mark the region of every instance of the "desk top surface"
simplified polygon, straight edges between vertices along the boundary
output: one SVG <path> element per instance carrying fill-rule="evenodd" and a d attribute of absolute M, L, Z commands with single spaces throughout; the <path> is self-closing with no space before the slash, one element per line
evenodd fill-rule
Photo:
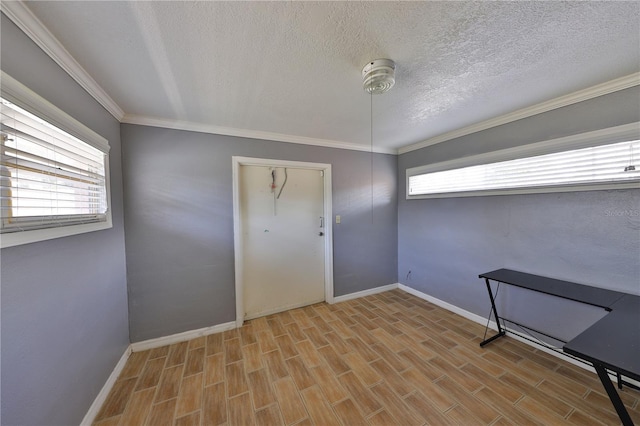
<path fill-rule="evenodd" d="M 611 312 L 566 344 L 562 350 L 568 353 L 591 362 L 600 362 L 610 369 L 621 373 L 626 376 L 636 380 L 640 380 L 640 296 L 626 295 L 613 305 Z"/>
<path fill-rule="evenodd" d="M 479 277 L 539 292 L 599 307 L 610 310 L 613 304 L 626 294 L 624 293 L 575 283 L 506 269 L 501 269 L 482 274 Z"/>
<path fill-rule="evenodd" d="M 603 289 L 505 269 L 501 269 L 480 275 L 480 277 L 568 299 L 601 307 L 612 311 L 569 342 L 562 348 L 565 352 L 590 362 L 595 362 L 603 364 L 608 368 L 636 380 L 640 380 L 640 296 Z"/>

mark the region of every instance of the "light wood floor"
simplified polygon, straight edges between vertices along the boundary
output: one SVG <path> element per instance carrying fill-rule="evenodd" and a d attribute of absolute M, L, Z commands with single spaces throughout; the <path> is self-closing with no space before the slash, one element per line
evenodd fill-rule
<path fill-rule="evenodd" d="M 485 425 L 572 424 L 582 425 L 619 424 L 619 420 L 595 375 L 507 337 L 498 340 L 481 350 L 478 344 L 485 330 L 481 326 L 399 290 L 383 293 L 333 305 L 323 303 L 250 321 L 242 328 L 148 351 L 133 353 L 96 419 L 98 425 L 302 425 L 408 425 L 441 424 Z M 639 392 L 626 388 L 621 395 L 636 424 L 640 424 Z"/>

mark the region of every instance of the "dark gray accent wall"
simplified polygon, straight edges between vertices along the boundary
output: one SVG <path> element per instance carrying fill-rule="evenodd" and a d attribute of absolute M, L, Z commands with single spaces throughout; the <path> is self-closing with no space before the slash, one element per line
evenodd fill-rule
<path fill-rule="evenodd" d="M 405 198 L 406 169 L 413 167 L 629 123 L 640 120 L 640 89 L 635 87 L 569 106 L 401 155 L 398 164 L 399 282 L 476 314 L 487 318 L 490 305 L 484 282 L 478 279 L 478 274 L 500 268 L 508 268 L 631 293 L 640 294 L 640 190 L 623 190 L 412 200 Z M 573 303 L 501 286 L 498 308 L 527 324 L 556 332 L 559 337 L 572 337 L 602 315 L 602 311 L 584 308 Z"/>
<path fill-rule="evenodd" d="M 79 424 L 128 345 L 128 328 L 119 123 L 8 19 L 2 14 L 1 29 L 1 66 L 4 71 L 107 139 L 111 147 L 110 159 L 111 192 L 113 225 L 111 229 L 8 248 L 0 250 L 1 316 L 1 423 L 8 425 L 60 425 Z"/>
<path fill-rule="evenodd" d="M 232 192 L 232 156 L 264 158 L 332 164 L 333 198 L 333 212 L 342 216 L 342 224 L 334 224 L 334 295 L 338 296 L 397 282 L 397 156 L 374 153 L 374 206 L 372 215 L 371 190 L 371 153 L 250 139 L 134 125 L 122 125 L 123 161 L 128 284 L 129 290 L 130 335 L 133 342 L 235 320 L 235 291 Z"/>

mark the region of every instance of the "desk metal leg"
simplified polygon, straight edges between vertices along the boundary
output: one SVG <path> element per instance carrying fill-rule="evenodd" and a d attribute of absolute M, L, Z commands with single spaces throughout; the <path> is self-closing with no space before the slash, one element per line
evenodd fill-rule
<path fill-rule="evenodd" d="M 623 403 L 608 375 L 604 366 L 597 363 L 592 363 L 609 397 L 621 421 L 624 426 L 633 426 L 634 424 Z"/>
<path fill-rule="evenodd" d="M 505 331 L 502 329 L 496 307 L 494 298 L 490 284 L 489 279 L 485 277 L 485 280 L 492 307 L 492 311 L 497 324 L 498 332 L 497 334 L 481 342 L 480 345 L 482 347 L 494 340 L 500 337 L 505 335 Z"/>
<path fill-rule="evenodd" d="M 622 389 L 623 387 L 622 378 L 620 373 L 616 373 L 618 389 Z"/>

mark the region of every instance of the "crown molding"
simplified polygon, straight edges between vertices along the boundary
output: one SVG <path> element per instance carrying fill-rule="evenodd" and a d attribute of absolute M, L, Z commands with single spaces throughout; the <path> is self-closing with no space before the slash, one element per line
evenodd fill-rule
<path fill-rule="evenodd" d="M 439 135 L 418 143 L 399 148 L 397 154 L 402 154 L 457 138 L 522 119 L 604 95 L 636 86 L 640 85 L 640 72 L 638 72 L 581 90 L 547 101 L 484 121 Z"/>
<path fill-rule="evenodd" d="M 119 106 L 98 84 L 89 74 L 72 56 L 66 49 L 22 1 L 1 2 L 1 10 L 11 20 L 50 57 L 111 114 L 120 122 L 125 113 Z"/>
<path fill-rule="evenodd" d="M 181 120 L 176 120 L 144 116 L 130 114 L 126 114 L 120 121 L 124 123 L 180 130 L 184 130 L 198 132 L 263 140 L 309 145 L 331 148 L 370 152 L 372 147 L 352 143 L 284 134 L 218 126 Z M 397 155 L 397 150 L 388 148 L 374 147 L 372 151 L 376 153 Z"/>

